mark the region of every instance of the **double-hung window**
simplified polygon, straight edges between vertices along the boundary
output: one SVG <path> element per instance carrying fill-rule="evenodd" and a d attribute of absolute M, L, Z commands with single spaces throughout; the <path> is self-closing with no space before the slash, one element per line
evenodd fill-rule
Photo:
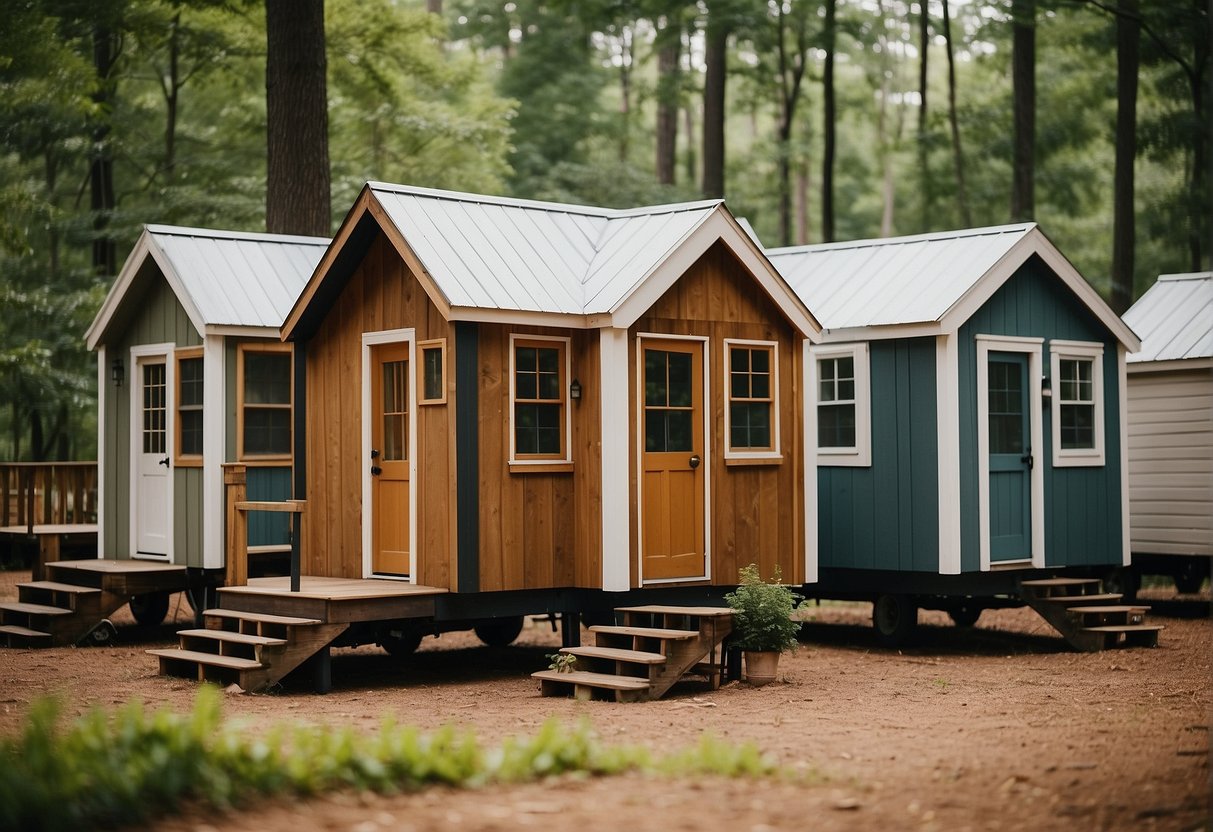
<path fill-rule="evenodd" d="M 1054 340 L 1049 343 L 1052 397 L 1054 401 L 1052 422 L 1053 464 L 1057 466 L 1098 466 L 1104 464 L 1103 375 L 1102 371 L 1103 345 L 1098 343 Z"/>
<path fill-rule="evenodd" d="M 202 348 L 188 348 L 175 351 L 177 429 L 175 449 L 175 465 L 182 467 L 202 465 L 203 443 L 203 359 Z"/>
<path fill-rule="evenodd" d="M 510 415 L 511 463 L 542 464 L 569 462 L 568 443 L 568 338 L 512 335 L 510 341 L 511 404 Z"/>
<path fill-rule="evenodd" d="M 810 349 L 810 389 L 815 396 L 813 411 L 818 464 L 830 466 L 870 466 L 870 398 L 869 361 L 867 343 L 817 346 Z"/>
<path fill-rule="evenodd" d="M 727 444 L 725 453 L 726 459 L 778 459 L 779 445 L 777 346 L 776 342 L 726 339 L 724 343 L 725 353 L 725 382 L 729 404 L 725 410 Z"/>
<path fill-rule="evenodd" d="M 240 459 L 244 461 L 273 460 L 290 460 L 292 453 L 292 410 L 293 388 L 292 355 L 290 345 L 280 344 L 256 344 L 248 343 L 239 345 L 237 363 L 237 437 Z"/>

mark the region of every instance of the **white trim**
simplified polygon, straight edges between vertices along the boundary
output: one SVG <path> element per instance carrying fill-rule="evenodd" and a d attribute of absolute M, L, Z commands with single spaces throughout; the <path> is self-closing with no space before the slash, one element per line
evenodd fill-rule
<path fill-rule="evenodd" d="M 780 415 L 781 393 L 779 383 L 779 345 L 778 341 L 724 338 L 722 354 L 724 435 L 724 459 L 729 460 L 765 460 L 782 459 L 781 448 L 781 430 Z M 731 442 L 731 357 L 730 350 L 732 346 L 751 347 L 770 347 L 772 356 L 770 378 L 772 394 L 772 446 L 770 450 L 733 449 Z"/>
<path fill-rule="evenodd" d="M 992 568 L 1000 568 L 1003 563 L 1041 568 L 1045 567 L 1044 503 L 1043 465 L 1041 450 L 1043 444 L 1042 417 L 1041 373 L 1043 342 L 1041 338 L 1023 338 L 978 334 L 976 338 L 978 475 L 980 570 L 991 571 L 990 537 L 989 476 L 988 370 L 989 352 L 1016 352 L 1028 355 L 1028 405 L 1031 452 L 1037 459 L 1030 472 L 1031 557 L 1022 561 L 997 562 Z"/>
<path fill-rule="evenodd" d="M 566 336 L 535 335 L 511 332 L 509 336 L 508 421 L 509 444 L 508 465 L 515 466 L 566 464 L 572 462 L 572 422 L 571 418 L 572 400 L 568 388 L 572 381 L 571 366 L 571 338 Z M 514 423 L 516 370 L 515 365 L 515 344 L 517 340 L 528 341 L 539 341 L 563 344 L 564 371 L 561 381 L 561 403 L 564 421 L 562 441 L 564 453 L 560 459 L 547 457 L 535 458 L 529 456 L 519 459 L 515 447 L 515 427 Z"/>
<path fill-rule="evenodd" d="M 106 434 L 106 414 L 108 371 L 107 348 L 103 343 L 97 349 L 97 453 L 98 473 L 96 507 L 97 513 L 97 559 L 103 559 L 106 549 L 105 534 L 107 525 L 105 512 L 107 504 L 105 483 L 107 475 Z"/>
<path fill-rule="evenodd" d="M 1145 374 L 1155 372 L 1175 372 L 1189 370 L 1196 370 L 1213 368 L 1213 358 L 1204 358 L 1174 359 L 1152 361 L 1127 361 L 1127 371 L 1129 375 Z"/>
<path fill-rule="evenodd" d="M 1119 447 L 1121 526 L 1122 544 L 1122 565 L 1127 567 L 1131 565 L 1130 498 L 1128 436 L 1129 438 L 1127 371 L 1127 347 L 1123 344 L 1117 344 L 1118 407 L 1119 413 Z"/>
<path fill-rule="evenodd" d="M 804 496 L 805 550 L 805 583 L 816 583 L 819 579 L 819 510 L 818 483 L 815 442 L 803 441 Z M 802 354 L 802 381 L 803 385 L 802 404 L 805 421 L 806 437 L 816 437 L 816 412 L 811 403 L 813 387 L 809 379 L 809 368 L 812 364 L 810 352 L 811 342 L 806 339 L 803 343 Z"/>
<path fill-rule="evenodd" d="M 222 336 L 207 335 L 204 340 L 203 363 L 203 392 L 202 541 L 202 568 L 222 568 L 225 564 L 224 535 L 224 492 L 222 463 L 225 459 L 226 426 L 228 418 L 225 399 L 226 384 L 225 371 L 225 340 Z"/>
<path fill-rule="evenodd" d="M 871 415 L 872 401 L 870 377 L 870 358 L 868 345 L 865 341 L 845 344 L 823 344 L 810 346 L 809 356 L 807 400 L 813 411 L 812 416 L 813 429 L 808 438 L 810 446 L 815 449 L 817 466 L 834 467 L 871 467 Z M 817 423 L 817 409 L 820 405 L 818 390 L 818 360 L 850 356 L 853 360 L 855 389 L 854 397 L 855 415 L 855 446 L 851 448 L 829 448 L 823 449 L 818 446 Z"/>
<path fill-rule="evenodd" d="M 128 550 L 131 558 L 175 563 L 174 528 L 174 483 L 175 477 L 172 461 L 175 457 L 175 409 L 176 403 L 175 386 L 176 376 L 173 355 L 177 345 L 170 342 L 132 346 L 129 351 L 129 374 L 131 387 L 128 397 L 129 449 L 129 527 Z M 141 422 L 136 413 L 141 406 L 142 375 L 138 372 L 140 358 L 164 358 L 166 391 L 166 440 L 165 453 L 170 461 L 166 481 L 166 553 L 162 555 L 138 553 L 138 466 L 137 459 L 139 455 Z"/>
<path fill-rule="evenodd" d="M 265 326 L 219 325 L 206 325 L 203 336 L 228 336 L 244 338 L 265 338 L 280 341 L 280 331 L 277 327 Z"/>
<path fill-rule="evenodd" d="M 636 422 L 635 449 L 637 469 L 636 494 L 638 527 L 637 540 L 637 572 L 640 586 L 710 581 L 712 573 L 711 538 L 711 465 L 712 451 L 709 337 L 694 335 L 676 335 L 648 332 L 636 333 Z M 646 580 L 643 575 L 644 553 L 643 481 L 644 477 L 644 340 L 692 341 L 701 343 L 703 396 L 702 400 L 704 448 L 702 454 L 704 501 L 704 575 L 698 576 Z"/>
<path fill-rule="evenodd" d="M 1104 344 L 1097 342 L 1083 342 L 1060 340 L 1051 340 L 1049 344 L 1052 409 L 1052 465 L 1056 467 L 1103 466 L 1105 462 L 1105 416 L 1104 407 L 1103 362 Z M 1094 447 L 1089 449 L 1062 449 L 1061 444 L 1061 391 L 1060 364 L 1062 360 L 1090 361 L 1092 368 L 1092 378 Z"/>
<path fill-rule="evenodd" d="M 845 327 L 822 331 L 821 344 L 847 343 L 857 341 L 869 341 L 929 337 L 949 333 L 939 322 L 922 322 L 918 323 Z"/>
<path fill-rule="evenodd" d="M 626 427 L 628 423 L 628 332 L 622 329 L 603 329 L 600 334 L 599 356 L 601 393 L 600 398 L 601 539 L 602 587 L 604 591 L 628 591 L 631 587 L 630 560 L 630 475 L 628 459 L 629 432 Z"/>
<path fill-rule="evenodd" d="M 958 335 L 942 334 L 936 337 L 936 412 L 938 472 L 938 570 L 940 574 L 959 574 L 962 570 L 962 558 L 960 470 L 959 363 Z"/>
<path fill-rule="evenodd" d="M 363 569 L 362 578 L 371 579 L 396 580 L 413 584 L 417 583 L 417 465 L 416 444 L 417 440 L 416 387 L 412 372 L 416 365 L 414 353 L 416 343 L 414 327 L 361 333 L 361 463 L 362 468 L 361 499 L 361 534 Z M 410 563 L 408 577 L 375 573 L 373 569 L 372 530 L 374 509 L 370 468 L 372 403 L 371 394 L 372 346 L 397 343 L 408 342 L 410 375 L 409 394 L 409 527 L 409 545 Z"/>

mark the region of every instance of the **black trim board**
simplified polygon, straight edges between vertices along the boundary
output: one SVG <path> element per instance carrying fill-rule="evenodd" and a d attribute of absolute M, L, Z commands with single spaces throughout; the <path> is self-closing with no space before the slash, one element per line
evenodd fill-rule
<path fill-rule="evenodd" d="M 458 534 L 457 551 L 457 577 L 459 593 L 479 592 L 479 552 L 480 540 L 479 517 L 479 417 L 478 394 L 479 369 L 478 348 L 478 324 L 469 322 L 454 322 L 455 369 L 456 513 Z"/>

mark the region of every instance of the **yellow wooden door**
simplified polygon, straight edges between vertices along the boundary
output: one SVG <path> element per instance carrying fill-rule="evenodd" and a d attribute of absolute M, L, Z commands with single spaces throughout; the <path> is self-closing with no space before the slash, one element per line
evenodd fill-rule
<path fill-rule="evenodd" d="M 643 580 L 705 578 L 704 458 L 706 454 L 703 419 L 703 346 L 697 341 L 642 340 L 643 408 L 641 439 L 644 443 L 642 492 L 643 536 Z"/>
<path fill-rule="evenodd" d="M 409 344 L 405 342 L 374 346 L 372 355 L 371 474 L 372 569 L 374 573 L 407 576 L 410 571 L 410 502 L 409 452 L 410 400 Z"/>

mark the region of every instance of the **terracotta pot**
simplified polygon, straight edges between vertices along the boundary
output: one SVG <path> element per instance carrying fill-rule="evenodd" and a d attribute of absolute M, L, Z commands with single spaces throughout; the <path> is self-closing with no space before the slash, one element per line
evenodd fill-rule
<path fill-rule="evenodd" d="M 780 655 L 780 651 L 744 651 L 745 669 L 745 681 L 754 686 L 762 686 L 775 681 Z"/>

